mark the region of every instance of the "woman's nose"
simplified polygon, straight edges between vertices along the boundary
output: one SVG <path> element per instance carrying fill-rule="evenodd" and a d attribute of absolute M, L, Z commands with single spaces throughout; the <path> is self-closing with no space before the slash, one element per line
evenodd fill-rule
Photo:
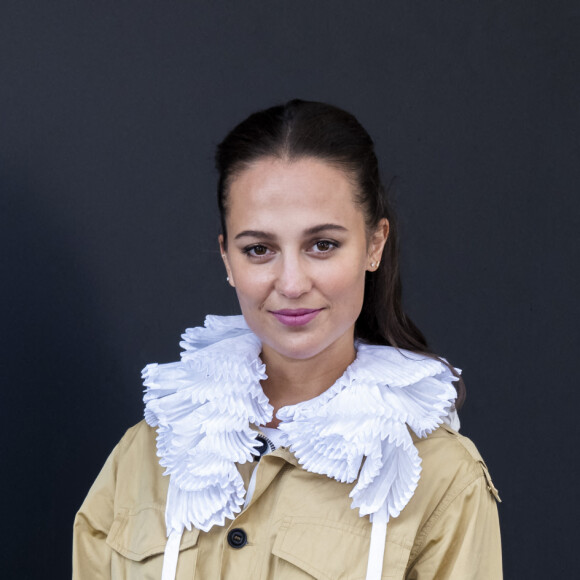
<path fill-rule="evenodd" d="M 312 287 L 312 280 L 306 266 L 300 258 L 290 257 L 284 257 L 280 262 L 280 266 L 277 273 L 275 288 L 279 293 L 287 298 L 295 299 L 300 297 L 309 291 Z"/>

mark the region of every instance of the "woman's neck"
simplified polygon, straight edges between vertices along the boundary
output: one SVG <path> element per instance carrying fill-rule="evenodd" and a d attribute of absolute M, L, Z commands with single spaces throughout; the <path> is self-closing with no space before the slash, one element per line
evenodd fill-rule
<path fill-rule="evenodd" d="M 330 348 L 314 357 L 307 359 L 289 359 L 278 353 L 264 349 L 261 357 L 266 366 L 267 380 L 262 381 L 262 387 L 270 403 L 274 407 L 273 420 L 265 426 L 276 428 L 280 422 L 276 417 L 277 411 L 282 407 L 299 403 L 316 397 L 324 392 L 336 382 L 356 357 L 356 350 L 351 342 L 350 348 L 342 346 L 339 352 L 334 352 L 338 349 Z"/>

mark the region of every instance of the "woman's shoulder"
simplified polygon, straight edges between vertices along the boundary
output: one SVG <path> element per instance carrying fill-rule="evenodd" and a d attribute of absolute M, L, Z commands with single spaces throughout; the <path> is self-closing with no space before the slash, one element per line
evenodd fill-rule
<path fill-rule="evenodd" d="M 145 503 L 153 503 L 164 504 L 167 489 L 168 477 L 162 477 L 164 469 L 160 464 L 156 453 L 157 451 L 156 440 L 157 432 L 143 420 L 128 429 L 119 442 L 114 452 L 117 487 L 121 490 L 117 495 L 123 498 L 122 503 L 126 505 Z"/>
<path fill-rule="evenodd" d="M 423 485 L 436 484 L 439 489 L 445 489 L 449 492 L 459 493 L 471 484 L 480 479 L 484 481 L 488 489 L 496 500 L 500 501 L 498 492 L 493 483 L 487 465 L 473 441 L 467 437 L 462 435 L 444 423 L 425 438 L 419 438 L 412 434 L 414 442 L 422 461 L 422 469 L 421 478 Z"/>
<path fill-rule="evenodd" d="M 157 434 L 155 428 L 152 427 L 143 419 L 125 431 L 117 446 L 117 451 L 119 455 L 125 454 L 129 452 L 134 452 L 139 448 L 144 446 L 149 447 L 152 443 L 155 448 L 155 441 Z"/>

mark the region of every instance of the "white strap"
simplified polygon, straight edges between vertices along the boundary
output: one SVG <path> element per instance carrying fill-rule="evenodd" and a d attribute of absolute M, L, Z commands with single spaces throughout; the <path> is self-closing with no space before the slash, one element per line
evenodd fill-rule
<path fill-rule="evenodd" d="M 385 503 L 372 516 L 372 522 L 371 537 L 369 551 L 369 556 L 367 568 L 366 580 L 380 580 L 382 576 L 383 563 L 387 528 L 387 509 Z"/>
<path fill-rule="evenodd" d="M 248 506 L 253 496 L 255 490 L 256 482 L 256 477 L 258 469 L 258 465 L 256 465 L 253 470 L 246 494 L 245 500 L 243 508 L 244 510 Z"/>
<path fill-rule="evenodd" d="M 178 557 L 179 557 L 179 551 L 180 543 L 183 531 L 173 530 L 169 536 L 165 548 L 161 580 L 175 580 Z"/>

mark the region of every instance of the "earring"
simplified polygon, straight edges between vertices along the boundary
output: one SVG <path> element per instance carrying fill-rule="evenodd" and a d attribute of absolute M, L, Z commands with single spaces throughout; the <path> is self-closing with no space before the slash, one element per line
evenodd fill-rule
<path fill-rule="evenodd" d="M 227 278 L 226 276 L 226 281 L 229 282 L 230 280 L 229 275 Z"/>
<path fill-rule="evenodd" d="M 373 262 L 372 261 L 370 265 L 372 269 L 373 268 L 375 267 L 375 263 Z"/>

